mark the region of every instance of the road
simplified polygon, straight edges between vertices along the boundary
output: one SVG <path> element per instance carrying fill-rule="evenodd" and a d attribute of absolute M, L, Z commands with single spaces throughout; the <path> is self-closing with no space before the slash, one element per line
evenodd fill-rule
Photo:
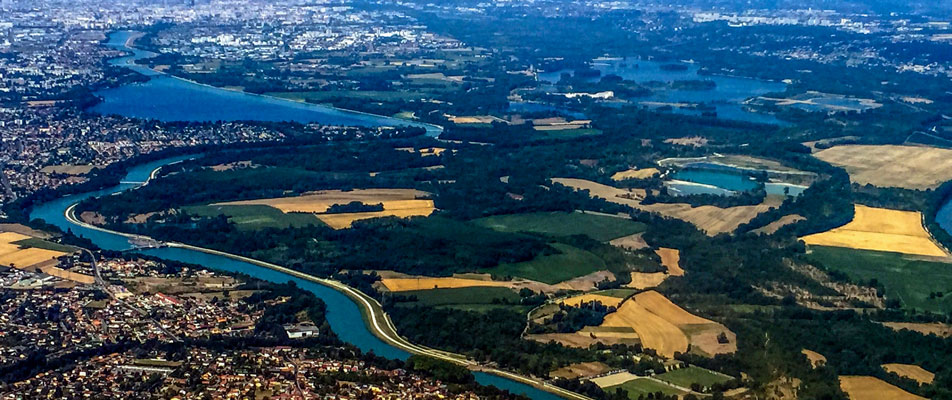
<path fill-rule="evenodd" d="M 556 386 L 542 380 L 482 365 L 462 355 L 422 346 L 411 342 L 398 334 L 395 325 L 377 300 L 362 292 L 336 280 L 321 278 L 275 264 L 221 251 L 175 242 L 166 242 L 166 246 L 187 249 L 230 258 L 277 271 L 292 276 L 326 286 L 341 292 L 356 302 L 360 308 L 372 333 L 386 343 L 412 354 L 428 356 L 465 366 L 471 370 L 489 373 L 535 387 L 567 399 L 578 400 L 594 400 L 588 397 Z M 73 205 L 66 209 L 65 216 L 70 223 L 104 232 L 115 234 L 129 238 L 136 238 L 148 240 L 156 240 L 145 236 L 127 234 L 113 231 L 86 223 L 76 218 Z M 100 273 L 96 270 L 97 280 Z"/>

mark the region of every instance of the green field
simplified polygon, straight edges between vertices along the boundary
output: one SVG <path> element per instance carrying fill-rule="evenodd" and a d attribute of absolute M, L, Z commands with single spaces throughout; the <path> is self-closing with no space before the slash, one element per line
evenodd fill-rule
<path fill-rule="evenodd" d="M 895 298 L 900 300 L 904 308 L 946 313 L 952 311 L 952 264 L 921 260 L 900 254 L 861 250 L 816 246 L 811 246 L 811 252 L 807 257 L 832 270 L 844 272 L 850 279 L 867 285 L 871 279 L 877 279 L 885 288 L 887 298 Z M 941 292 L 943 296 L 930 299 L 930 293 Z"/>
<path fill-rule="evenodd" d="M 697 383 L 703 387 L 709 387 L 716 383 L 724 383 L 731 379 L 721 375 L 716 374 L 711 371 L 697 367 L 691 366 L 689 367 L 668 372 L 655 376 L 655 378 L 683 387 L 688 388 L 693 384 Z"/>
<path fill-rule="evenodd" d="M 611 289 L 601 291 L 593 292 L 592 294 L 602 295 L 612 297 L 622 298 L 626 298 L 639 291 L 635 289 L 621 288 Z"/>
<path fill-rule="evenodd" d="M 323 102 L 328 101 L 334 98 L 347 98 L 367 100 L 386 101 L 420 100 L 428 97 L 426 93 L 398 91 L 309 91 L 307 92 L 272 92 L 266 93 L 267 95 L 296 101 Z"/>
<path fill-rule="evenodd" d="M 36 248 L 61 252 L 66 253 L 72 253 L 80 249 L 79 248 L 60 244 L 36 238 L 29 238 L 11 243 L 21 247 L 28 248 Z"/>
<path fill-rule="evenodd" d="M 406 303 L 411 305 L 415 304 L 420 305 L 436 306 L 440 305 L 483 304 L 492 304 L 494 299 L 505 300 L 514 303 L 518 303 L 520 299 L 519 295 L 511 289 L 502 287 L 467 287 L 463 288 L 445 288 L 426 290 L 406 291 L 399 294 L 406 296 L 416 296 L 417 302 Z"/>
<path fill-rule="evenodd" d="M 664 384 L 648 379 L 640 378 L 642 379 L 635 379 L 616 386 L 605 388 L 605 391 L 609 393 L 614 393 L 616 389 L 620 388 L 627 391 L 630 399 L 636 400 L 643 396 L 647 397 L 650 394 L 661 392 L 666 395 L 679 395 L 684 393 L 684 392 Z"/>
<path fill-rule="evenodd" d="M 500 215 L 477 219 L 472 222 L 500 231 L 515 232 L 528 232 L 539 233 L 556 236 L 585 235 L 600 241 L 607 241 L 645 231 L 647 225 L 625 218 L 619 218 L 595 214 L 575 212 L 570 213 L 562 212 L 541 212 L 537 213 Z"/>
<path fill-rule="evenodd" d="M 546 283 L 553 284 L 606 269 L 606 265 L 604 261 L 593 253 L 561 243 L 553 243 L 549 245 L 561 253 L 536 257 L 532 260 L 524 262 L 509 264 L 504 264 L 482 271 L 488 273 L 499 276 L 519 277 Z"/>
<path fill-rule="evenodd" d="M 295 213 L 287 214 L 273 207 L 262 205 L 206 205 L 204 206 L 189 206 L 183 207 L 184 211 L 190 214 L 205 217 L 213 217 L 219 215 L 224 215 L 228 217 L 230 222 L 234 223 L 237 228 L 251 230 L 269 228 L 303 227 L 310 225 L 320 225 L 324 224 L 313 214 Z"/>

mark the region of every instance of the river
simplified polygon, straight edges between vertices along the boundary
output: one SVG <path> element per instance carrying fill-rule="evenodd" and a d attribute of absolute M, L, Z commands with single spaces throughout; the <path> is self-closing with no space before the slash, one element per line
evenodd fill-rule
<path fill-rule="evenodd" d="M 442 130 L 439 126 L 340 109 L 328 106 L 305 103 L 208 86 L 155 71 L 145 66 L 136 64 L 135 61 L 152 57 L 157 54 L 127 46 L 135 31 L 119 31 L 110 34 L 105 45 L 130 52 L 130 55 L 110 60 L 111 64 L 125 67 L 149 77 L 146 82 L 128 84 L 94 93 L 103 100 L 88 111 L 107 115 L 114 114 L 128 117 L 169 121 L 254 121 L 316 123 L 341 126 L 416 126 L 425 128 L 429 136 L 438 136 Z"/>
<path fill-rule="evenodd" d="M 374 336 L 365 324 L 359 307 L 353 300 L 335 289 L 264 267 L 222 256 L 182 248 L 166 247 L 140 251 L 145 254 L 165 259 L 200 265 L 211 269 L 230 272 L 239 272 L 262 280 L 280 283 L 292 281 L 299 287 L 315 294 L 327 304 L 327 318 L 333 331 L 343 340 L 360 348 L 388 358 L 406 359 L 410 354 L 387 343 Z M 102 190 L 68 196 L 34 207 L 30 215 L 30 219 L 41 219 L 65 231 L 70 230 L 75 234 L 89 239 L 99 247 L 109 250 L 128 250 L 133 247 L 124 236 L 97 230 L 74 224 L 67 220 L 65 213 L 70 206 L 87 198 L 107 195 L 133 189 L 147 182 L 153 171 L 164 165 L 195 157 L 186 155 L 169 158 L 138 165 L 130 169 L 119 185 Z M 525 384 L 506 378 L 481 372 L 474 372 L 478 382 L 494 386 L 538 400 L 555 400 L 561 397 Z"/>

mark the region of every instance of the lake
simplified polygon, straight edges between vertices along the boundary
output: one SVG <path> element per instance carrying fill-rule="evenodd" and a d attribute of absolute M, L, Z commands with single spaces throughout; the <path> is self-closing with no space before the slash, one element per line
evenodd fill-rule
<path fill-rule="evenodd" d="M 600 71 L 602 76 L 612 74 L 642 84 L 654 81 L 669 83 L 674 81 L 701 80 L 713 81 L 717 86 L 711 90 L 659 89 L 654 91 L 651 96 L 629 99 L 633 102 L 686 103 L 698 103 L 713 104 L 718 118 L 750 122 L 780 125 L 788 125 L 787 122 L 779 120 L 771 115 L 748 111 L 742 104 L 746 99 L 770 93 L 785 92 L 787 84 L 779 82 L 772 82 L 755 79 L 714 75 L 698 75 L 699 65 L 687 63 L 664 63 L 633 58 L 619 58 L 615 59 L 596 59 L 591 66 Z M 538 79 L 553 83 L 558 82 L 562 73 L 573 73 L 572 69 L 552 72 L 540 73 Z M 702 111 L 674 107 L 671 112 L 693 115 L 700 115 Z M 668 64 L 680 65 L 683 69 L 674 70 L 661 67 Z M 597 77 L 589 80 L 596 81 L 602 78 Z"/>
<path fill-rule="evenodd" d="M 670 176 L 674 180 L 665 183 L 672 195 L 712 194 L 717 195 L 732 195 L 737 192 L 748 191 L 756 188 L 760 185 L 748 176 L 747 172 L 754 172 L 726 165 L 707 163 L 695 163 L 687 165 Z M 805 190 L 805 186 L 779 182 L 765 182 L 764 187 L 767 194 L 798 196 Z"/>
<path fill-rule="evenodd" d="M 148 59 L 156 54 L 130 47 L 125 44 L 136 33 L 127 31 L 111 33 L 105 45 L 131 52 L 131 55 L 110 60 L 111 64 L 128 68 L 151 78 L 146 82 L 128 84 L 95 92 L 103 100 L 88 111 L 107 115 L 114 114 L 128 117 L 166 121 L 262 121 L 275 122 L 288 121 L 340 126 L 412 126 L 425 127 L 429 136 L 438 136 L 442 129 L 436 126 L 389 117 L 344 110 L 322 105 L 311 104 L 213 87 L 200 84 L 155 71 L 145 66 L 135 64 L 135 60 Z"/>

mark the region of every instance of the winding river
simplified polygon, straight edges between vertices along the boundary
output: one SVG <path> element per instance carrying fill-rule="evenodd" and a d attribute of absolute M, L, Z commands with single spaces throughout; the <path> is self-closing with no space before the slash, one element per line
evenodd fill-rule
<path fill-rule="evenodd" d="M 219 121 L 238 120 L 310 122 L 346 126 L 418 126 L 426 128 L 428 136 L 438 136 L 443 129 L 439 126 L 303 103 L 211 87 L 175 77 L 135 64 L 135 60 L 151 57 L 155 54 L 127 46 L 135 33 L 123 31 L 110 34 L 106 45 L 124 49 L 132 55 L 111 60 L 112 64 L 124 66 L 150 77 L 149 81 L 96 92 L 104 100 L 89 111 L 168 121 Z M 190 263 L 221 271 L 242 273 L 260 279 L 277 283 L 294 282 L 300 288 L 312 292 L 327 304 L 327 318 L 334 332 L 343 340 L 365 351 L 389 358 L 405 359 L 411 354 L 402 348 L 421 349 L 413 344 L 399 348 L 384 341 L 373 334 L 367 324 L 374 323 L 364 317 L 355 299 L 344 294 L 352 288 L 327 282 L 322 283 L 296 276 L 294 271 L 272 268 L 227 256 L 179 246 L 138 250 L 139 252 L 164 259 Z M 137 188 L 147 183 L 156 171 L 163 166 L 197 157 L 184 155 L 141 164 L 130 169 L 119 185 L 107 189 L 68 196 L 34 207 L 30 219 L 41 219 L 60 228 L 89 239 L 103 249 L 120 251 L 133 249 L 126 236 L 73 222 L 66 214 L 70 207 L 87 198 L 105 196 Z M 555 400 L 561 397 L 530 385 L 518 376 L 505 377 L 506 372 L 496 370 L 494 374 L 474 371 L 478 383 L 494 386 L 538 400 Z M 364 300 L 366 309 L 373 308 Z"/>
<path fill-rule="evenodd" d="M 156 54 L 129 46 L 138 34 L 129 30 L 110 33 L 104 45 L 126 51 L 130 55 L 109 60 L 111 64 L 128 68 L 150 78 L 147 82 L 128 84 L 95 92 L 102 101 L 88 110 L 100 114 L 114 114 L 128 117 L 169 121 L 256 121 L 314 123 L 343 126 L 415 126 L 425 128 L 429 136 L 438 136 L 443 129 L 439 126 L 389 117 L 340 109 L 328 106 L 305 103 L 210 86 L 162 73 L 135 62 L 156 56 Z"/>

